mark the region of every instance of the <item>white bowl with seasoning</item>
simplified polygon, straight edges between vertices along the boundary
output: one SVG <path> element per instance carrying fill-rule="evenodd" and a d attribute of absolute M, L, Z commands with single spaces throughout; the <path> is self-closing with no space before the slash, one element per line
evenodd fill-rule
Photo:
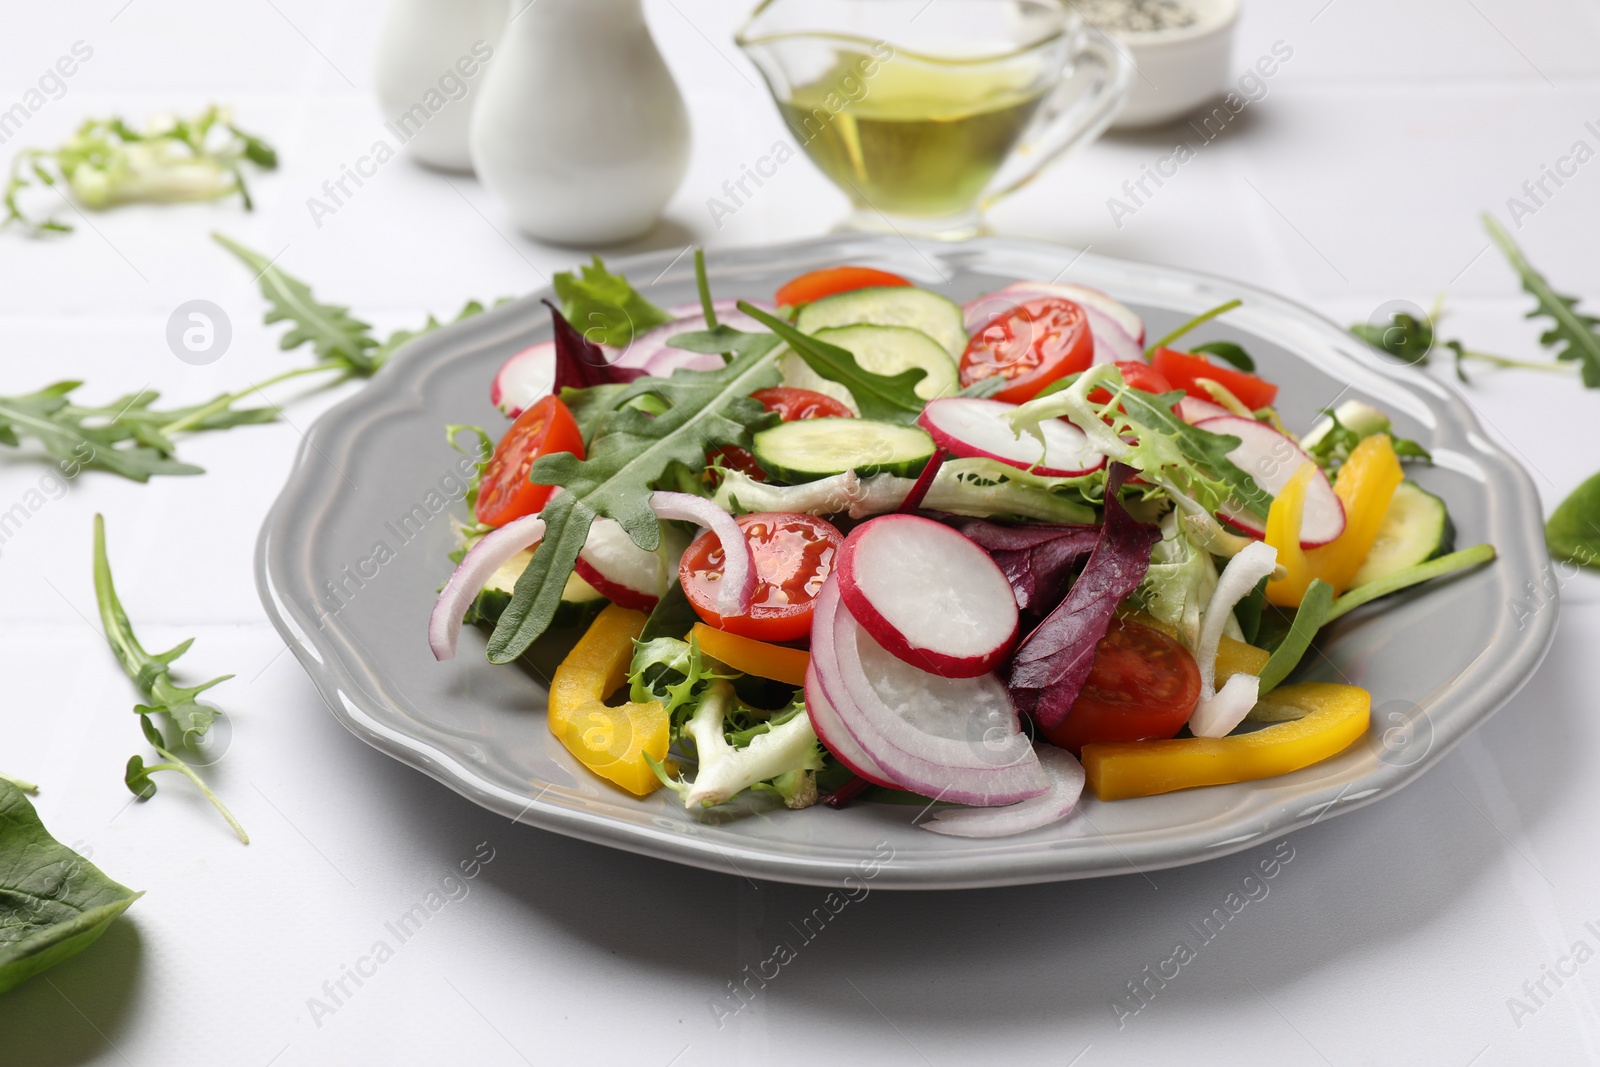
<path fill-rule="evenodd" d="M 1113 126 L 1114 130 L 1154 126 L 1178 119 L 1225 92 L 1230 83 L 1234 31 L 1240 11 L 1240 0 L 1075 0 L 1088 22 L 1116 39 L 1132 57 L 1137 69 L 1128 99 Z"/>

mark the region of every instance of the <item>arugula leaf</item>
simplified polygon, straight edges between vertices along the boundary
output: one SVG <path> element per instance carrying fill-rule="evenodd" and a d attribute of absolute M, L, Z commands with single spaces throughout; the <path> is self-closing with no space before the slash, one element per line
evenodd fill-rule
<path fill-rule="evenodd" d="M 1212 433 L 1186 423 L 1172 409 L 1185 396 L 1180 390 L 1158 395 L 1128 388 L 1115 365 L 1103 364 L 1053 384 L 1009 416 L 1013 429 L 1039 436 L 1038 427 L 1045 419 L 1066 416 L 1089 435 L 1091 445 L 1108 456 L 1170 483 L 1173 490 L 1195 498 L 1210 513 L 1231 501 L 1264 519 L 1273 499 L 1226 455 L 1240 444 L 1240 438 Z M 1087 398 L 1100 385 L 1112 393 L 1104 404 L 1096 404 Z"/>
<path fill-rule="evenodd" d="M 915 392 L 915 386 L 928 374 L 923 368 L 912 368 L 890 377 L 863 369 L 848 350 L 817 340 L 778 318 L 744 301 L 739 301 L 738 308 L 769 328 L 803 359 L 812 370 L 825 379 L 842 384 L 850 391 L 863 418 L 903 424 L 914 423 L 926 404 Z"/>
<path fill-rule="evenodd" d="M 294 327 L 280 339 L 280 349 L 288 351 L 310 342 L 319 361 L 344 368 L 353 375 L 368 376 L 378 368 L 371 352 L 379 345 L 371 335 L 369 325 L 353 317 L 346 307 L 319 303 L 307 284 L 285 273 L 266 257 L 214 231 L 212 237 L 248 266 L 255 274 L 263 295 L 271 305 L 264 318 L 266 324 L 289 321 Z"/>
<path fill-rule="evenodd" d="M 1351 333 L 1371 346 L 1409 364 L 1426 365 L 1433 350 L 1435 335 L 1432 323 L 1402 311 L 1393 312 L 1387 326 L 1367 323 L 1354 324 L 1350 328 Z"/>
<path fill-rule="evenodd" d="M 170 665 L 192 645 L 192 638 L 164 653 L 152 654 L 146 652 L 136 637 L 115 590 L 106 551 L 103 516 L 96 515 L 94 530 L 94 580 L 97 603 L 106 639 L 125 671 L 151 703 L 140 714 L 163 714 L 180 734 L 183 743 L 190 743 L 207 731 L 220 713 L 216 707 L 198 702 L 197 695 L 233 676 L 222 676 L 193 687 L 178 687 L 170 678 Z"/>
<path fill-rule="evenodd" d="M 1206 354 L 1216 356 L 1237 369 L 1249 373 L 1255 373 L 1255 363 L 1242 346 L 1232 342 L 1216 341 L 1189 348 L 1190 354 Z"/>
<path fill-rule="evenodd" d="M 1561 295 L 1552 288 L 1542 274 L 1533 268 L 1510 236 L 1491 215 L 1484 213 L 1483 220 L 1486 228 L 1520 278 L 1524 289 L 1536 298 L 1536 308 L 1525 317 L 1532 318 L 1543 316 L 1552 320 L 1552 325 L 1539 339 L 1546 348 L 1558 348 L 1554 355 L 1558 361 L 1578 362 L 1581 366 L 1583 384 L 1589 388 L 1600 388 L 1600 332 L 1600 319 L 1576 311 L 1577 298 Z"/>
<path fill-rule="evenodd" d="M 1585 566 L 1600 568 L 1600 474 L 1596 474 L 1578 486 L 1568 498 L 1557 507 L 1546 524 L 1546 539 L 1551 554 L 1558 558 Z"/>
<path fill-rule="evenodd" d="M 1145 353 L 1147 359 L 1160 348 L 1167 347 L 1199 326 L 1243 304 L 1242 300 L 1234 299 L 1207 310 L 1180 325 L 1149 346 Z"/>
<path fill-rule="evenodd" d="M 689 332 L 671 336 L 667 341 L 672 347 L 707 354 L 718 354 L 735 357 L 752 353 L 765 354 L 781 345 L 782 341 L 776 334 L 745 332 L 723 324 L 706 330 Z"/>
<path fill-rule="evenodd" d="M 1432 454 L 1418 442 L 1396 436 L 1386 415 L 1359 401 L 1351 401 L 1341 406 L 1351 420 L 1348 424 L 1340 414 L 1340 409 L 1323 409 L 1322 414 L 1329 420 L 1326 428 L 1318 427 L 1309 443 L 1302 441 L 1302 446 L 1315 463 L 1330 475 L 1337 471 L 1361 441 L 1378 433 L 1388 433 L 1396 456 L 1402 459 L 1413 458 L 1432 464 Z"/>
<path fill-rule="evenodd" d="M 243 828 L 188 764 L 170 751 L 168 747 L 191 746 L 205 735 L 222 711 L 197 699 L 206 690 L 234 676 L 228 674 L 191 687 L 179 686 L 170 677 L 171 664 L 191 647 L 194 639 L 188 639 L 164 653 L 152 654 L 146 651 L 135 635 L 114 586 L 106 549 L 103 516 L 96 514 L 94 526 L 94 581 L 97 604 L 106 640 L 127 674 L 150 703 L 135 705 L 145 738 L 167 762 L 145 768 L 140 756 L 130 758 L 125 777 L 126 785 L 143 800 L 156 793 L 148 774 L 163 770 L 177 771 L 190 779 L 233 827 L 242 842 L 249 843 Z M 151 715 L 164 715 L 172 728 L 178 731 L 178 741 L 171 746 L 151 720 Z"/>
<path fill-rule="evenodd" d="M 599 256 L 595 256 L 592 264 L 579 267 L 579 274 L 560 272 L 553 277 L 553 288 L 562 302 L 565 317 L 580 328 L 584 338 L 592 343 L 624 348 L 637 336 L 655 327 L 674 321 L 673 317 L 641 296 L 624 277 L 608 272 Z"/>
<path fill-rule="evenodd" d="M 265 141 L 234 126 L 224 108 L 212 106 L 193 118 L 179 118 L 143 133 L 135 132 L 120 118 L 86 120 L 69 140 L 56 149 L 27 149 L 15 155 L 3 199 L 5 211 L 0 227 L 17 221 L 33 235 L 70 232 L 73 228 L 49 217 L 31 219 L 23 211 L 18 198 L 34 183 L 74 195 L 83 206 L 95 211 L 130 202 L 165 203 L 217 199 L 238 194 L 246 210 L 253 209 L 241 164 L 247 162 L 267 171 L 277 167 L 277 153 Z M 213 137 L 216 130 L 229 136 Z"/>
<path fill-rule="evenodd" d="M 1318 632 L 1333 616 L 1333 587 L 1320 579 L 1314 579 L 1305 592 L 1288 633 L 1276 647 L 1260 675 L 1259 693 L 1264 695 L 1287 678 L 1300 661 Z"/>
<path fill-rule="evenodd" d="M 487 309 L 480 301 L 470 300 L 454 318 L 442 322 L 430 313 L 423 324 L 415 330 L 399 329 L 371 350 L 371 361 L 381 367 L 401 347 L 411 341 L 431 333 L 444 326 L 459 323 L 475 316 Z"/>
<path fill-rule="evenodd" d="M 488 659 L 499 664 L 515 660 L 548 628 L 593 519 L 602 515 L 619 522 L 639 547 L 653 552 L 659 544 L 660 526 L 647 501 L 653 482 L 662 478 L 674 461 L 692 468 L 704 467 L 706 450 L 725 443 L 748 447 L 751 434 L 776 420 L 749 393 L 779 383 L 772 351 L 749 352 L 717 371 L 679 371 L 667 379 L 647 377 L 628 385 L 616 396 L 618 407 L 604 420 L 583 461 L 568 452 L 539 458 L 529 474 L 534 482 L 566 488 L 552 497 L 542 513 L 547 529 L 488 642 Z M 628 405 L 632 400 L 650 395 L 666 407 L 655 416 Z"/>
<path fill-rule="evenodd" d="M 103 934 L 113 920 L 142 895 L 110 879 L 84 857 L 55 840 L 44 827 L 31 803 L 16 786 L 0 779 L 0 994 L 86 949 Z"/>

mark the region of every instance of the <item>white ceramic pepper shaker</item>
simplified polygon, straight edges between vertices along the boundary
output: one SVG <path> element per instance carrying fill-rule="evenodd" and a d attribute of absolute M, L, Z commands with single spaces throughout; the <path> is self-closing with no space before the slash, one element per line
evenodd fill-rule
<path fill-rule="evenodd" d="M 685 175 L 689 151 L 689 126 L 683 100 L 645 24 L 641 0 L 512 0 L 511 18 L 473 114 L 470 140 L 474 169 L 489 191 L 505 204 L 517 225 L 530 236 L 551 242 L 588 245 L 626 241 L 648 232 Z"/>
<path fill-rule="evenodd" d="M 507 18 L 507 0 L 393 0 L 380 36 L 375 68 L 378 94 L 386 127 L 418 161 L 437 168 L 466 172 L 473 170 L 468 143 L 471 116 Z"/>

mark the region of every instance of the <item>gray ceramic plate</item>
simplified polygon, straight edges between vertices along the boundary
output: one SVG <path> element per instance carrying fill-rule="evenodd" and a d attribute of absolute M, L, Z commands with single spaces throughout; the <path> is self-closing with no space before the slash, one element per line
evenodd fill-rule
<path fill-rule="evenodd" d="M 807 269 L 847 262 L 886 267 L 961 300 L 1017 279 L 1069 279 L 1107 290 L 1143 313 L 1153 336 L 1225 299 L 1246 301 L 1206 336 L 1243 342 L 1282 389 L 1280 409 L 1289 426 L 1308 426 L 1319 410 L 1348 395 L 1365 398 L 1394 414 L 1398 432 L 1430 447 L 1437 463 L 1415 476 L 1449 503 L 1461 545 L 1492 541 L 1501 556 L 1492 566 L 1353 612 L 1325 634 L 1305 673 L 1309 678 L 1352 681 L 1374 694 L 1374 724 L 1367 740 L 1326 763 L 1270 780 L 1104 804 L 1086 799 L 1080 818 L 999 841 L 964 841 L 917 829 L 918 807 L 883 803 L 795 812 L 755 805 L 730 813 L 688 814 L 668 792 L 641 801 L 622 794 L 580 768 L 544 726 L 545 689 L 536 671 L 487 664 L 481 632 L 467 631 L 457 660 L 438 664 L 426 645 L 426 620 L 436 591 L 449 572 L 450 514 L 465 514 L 443 428 L 448 423 L 504 424 L 487 399 L 491 378 L 504 357 L 549 334 L 548 316 L 537 294 L 411 344 L 373 383 L 317 421 L 259 538 L 256 575 L 266 609 L 338 719 L 361 738 L 494 811 L 554 831 L 669 860 L 758 878 L 831 885 L 862 863 L 893 855 L 875 879 L 878 886 L 933 889 L 1043 882 L 1168 867 L 1220 856 L 1390 794 L 1414 779 L 1513 695 L 1538 665 L 1552 637 L 1556 610 L 1528 600 L 1526 590 L 1550 587 L 1536 492 L 1522 468 L 1486 439 L 1465 404 L 1449 389 L 1417 373 L 1388 365 L 1330 322 L 1281 298 L 1230 281 L 1087 255 L 1057 246 L 1003 239 L 920 245 L 896 238 L 855 236 L 712 255 L 712 283 L 717 295 L 768 298 L 777 284 Z M 613 263 L 662 306 L 693 300 L 688 258 L 653 255 Z"/>

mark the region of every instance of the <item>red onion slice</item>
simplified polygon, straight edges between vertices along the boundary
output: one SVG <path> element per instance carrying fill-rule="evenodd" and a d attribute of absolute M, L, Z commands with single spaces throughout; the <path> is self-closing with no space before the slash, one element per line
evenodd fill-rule
<path fill-rule="evenodd" d="M 750 546 L 732 515 L 711 501 L 691 494 L 661 491 L 655 491 L 650 494 L 649 505 L 659 518 L 692 522 L 707 529 L 718 538 L 723 549 L 724 565 L 717 610 L 720 616 L 745 615 L 750 609 L 757 582 L 757 574 Z"/>
<path fill-rule="evenodd" d="M 898 788 L 888 777 L 885 771 L 855 740 L 834 708 L 818 678 L 813 664 L 808 664 L 805 678 L 804 695 L 807 714 L 817 735 L 829 752 L 852 773 L 873 784 L 893 788 Z"/>
<path fill-rule="evenodd" d="M 1049 787 L 1002 684 L 992 676 L 975 679 L 942 679 L 905 664 L 878 647 L 842 606 L 836 581 L 830 579 L 817 598 L 814 618 L 811 661 L 818 686 L 856 744 L 870 756 L 895 785 L 929 797 L 982 806 L 1013 803 L 1044 792 Z M 869 662 L 863 665 L 863 646 Z"/>
<path fill-rule="evenodd" d="M 1046 744 L 1037 744 L 1034 749 L 1050 785 L 1048 792 L 1009 806 L 944 810 L 917 825 L 932 832 L 967 838 L 989 838 L 1013 835 L 1055 823 L 1073 812 L 1082 793 L 1086 779 L 1084 768 L 1069 752 Z"/>
<path fill-rule="evenodd" d="M 464 615 L 478 593 L 497 570 L 518 553 L 540 541 L 545 531 L 545 522 L 537 516 L 525 516 L 492 531 L 471 548 L 453 573 L 438 597 L 429 620 L 429 646 L 438 661 L 445 661 L 454 657 Z"/>

